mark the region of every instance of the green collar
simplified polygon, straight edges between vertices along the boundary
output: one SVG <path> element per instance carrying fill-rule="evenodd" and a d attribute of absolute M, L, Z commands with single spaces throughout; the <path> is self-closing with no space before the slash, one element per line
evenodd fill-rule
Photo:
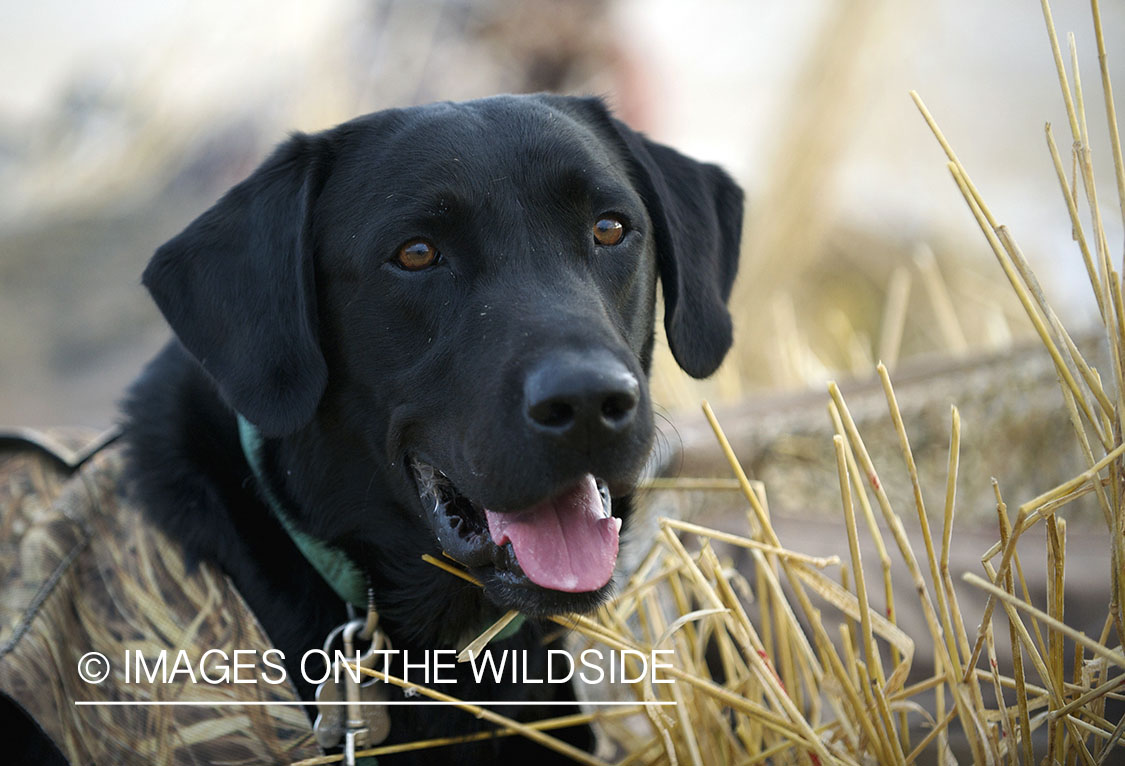
<path fill-rule="evenodd" d="M 239 413 L 237 419 L 242 449 L 267 504 L 301 553 L 341 599 L 363 610 L 368 608 L 367 579 L 360 567 L 342 550 L 308 534 L 297 527 L 276 496 L 266 478 L 262 461 L 263 438 L 259 430 Z M 516 634 L 524 624 L 525 618 L 521 613 L 507 625 L 493 640 L 502 640 Z M 491 625 L 491 621 L 481 627 L 478 634 Z"/>

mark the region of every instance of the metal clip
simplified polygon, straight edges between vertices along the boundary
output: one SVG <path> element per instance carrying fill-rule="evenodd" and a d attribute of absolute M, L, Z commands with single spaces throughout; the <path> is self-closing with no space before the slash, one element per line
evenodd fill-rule
<path fill-rule="evenodd" d="M 349 728 L 345 734 L 345 744 L 344 753 L 346 766 L 356 766 L 357 733 Z"/>
<path fill-rule="evenodd" d="M 369 703 L 389 700 L 389 695 L 385 685 L 372 678 L 357 682 L 353 675 L 355 671 L 345 666 L 342 660 L 333 662 L 329 677 L 318 686 L 316 693 L 318 715 L 314 724 L 314 731 L 318 744 L 323 748 L 332 748 L 344 743 L 346 764 L 354 765 L 356 749 L 377 745 L 389 735 L 390 721 L 387 707 Z M 371 604 L 366 618 L 350 620 L 332 631 L 325 641 L 324 650 L 330 657 L 338 639 L 342 639 L 344 658 L 350 661 L 356 657 L 355 640 L 370 641 L 367 650 L 359 655 L 359 666 L 373 669 L 378 659 L 380 651 L 391 648 L 388 639 L 377 627 L 378 616 Z"/>

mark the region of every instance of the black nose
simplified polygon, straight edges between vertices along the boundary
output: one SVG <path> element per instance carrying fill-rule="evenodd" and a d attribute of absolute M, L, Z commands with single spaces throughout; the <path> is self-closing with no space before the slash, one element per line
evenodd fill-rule
<path fill-rule="evenodd" d="M 539 363 L 527 376 L 524 387 L 524 402 L 527 419 L 534 430 L 565 441 L 581 449 L 589 449 L 599 440 L 609 439 L 623 433 L 633 422 L 640 394 L 639 382 L 627 367 L 607 350 L 585 353 L 568 351 L 554 354 Z"/>

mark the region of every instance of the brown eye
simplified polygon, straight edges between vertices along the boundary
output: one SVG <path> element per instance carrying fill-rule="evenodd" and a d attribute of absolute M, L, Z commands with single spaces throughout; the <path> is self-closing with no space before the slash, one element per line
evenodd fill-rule
<path fill-rule="evenodd" d="M 594 237 L 597 243 L 604 246 L 611 246 L 619 244 L 622 240 L 624 236 L 625 230 L 624 224 L 617 218 L 607 216 L 600 219 L 594 224 L 593 231 Z"/>
<path fill-rule="evenodd" d="M 439 252 L 433 245 L 424 240 L 417 239 L 406 243 L 398 250 L 396 257 L 397 264 L 402 268 L 409 271 L 419 271 L 433 266 L 438 260 Z"/>

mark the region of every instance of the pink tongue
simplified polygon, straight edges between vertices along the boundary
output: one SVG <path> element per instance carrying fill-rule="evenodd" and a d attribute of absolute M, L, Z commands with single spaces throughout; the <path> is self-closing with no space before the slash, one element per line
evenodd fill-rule
<path fill-rule="evenodd" d="M 504 513 L 485 511 L 491 537 L 496 545 L 501 546 L 510 540 L 522 570 L 533 583 L 548 589 L 570 592 L 585 592 L 599 589 L 610 580 L 615 566 L 619 540 L 619 520 L 603 515 L 601 499 L 594 478 L 588 474 L 574 488 L 559 496 L 522 511 Z"/>

